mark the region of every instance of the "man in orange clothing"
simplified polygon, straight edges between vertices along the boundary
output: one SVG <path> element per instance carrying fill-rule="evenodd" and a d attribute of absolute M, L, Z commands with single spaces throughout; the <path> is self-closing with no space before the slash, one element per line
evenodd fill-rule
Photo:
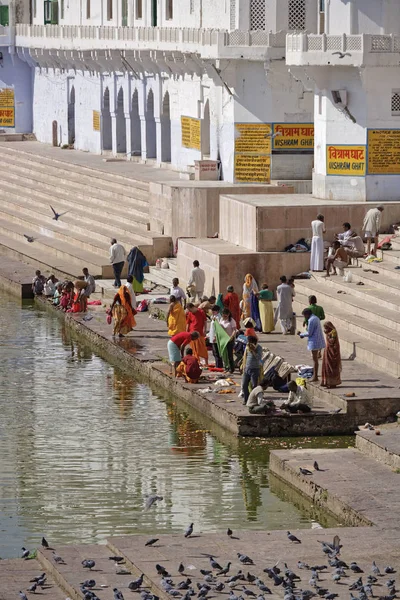
<path fill-rule="evenodd" d="M 208 364 L 208 353 L 205 341 L 205 334 L 206 336 L 205 328 L 207 320 L 207 317 L 204 311 L 198 308 L 192 303 L 188 303 L 186 319 L 187 326 L 186 328 L 187 332 L 191 332 L 196 331 L 200 334 L 198 339 L 192 341 L 190 345 L 193 351 L 193 355 L 200 361 L 200 357 L 204 359 L 207 366 Z"/>
<path fill-rule="evenodd" d="M 227 293 L 223 299 L 223 303 L 226 308 L 228 308 L 232 316 L 236 323 L 238 330 L 240 327 L 240 303 L 239 296 L 234 291 L 233 286 L 227 286 Z"/>

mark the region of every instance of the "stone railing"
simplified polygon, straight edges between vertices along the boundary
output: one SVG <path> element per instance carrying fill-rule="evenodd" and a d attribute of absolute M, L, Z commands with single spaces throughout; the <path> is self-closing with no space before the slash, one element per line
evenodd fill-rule
<path fill-rule="evenodd" d="M 33 45 L 36 40 L 57 40 L 61 43 L 70 40 L 80 40 L 95 48 L 91 42 L 98 41 L 102 47 L 106 41 L 115 49 L 120 41 L 126 48 L 130 43 L 134 46 L 151 47 L 174 46 L 185 45 L 201 47 L 213 46 L 221 48 L 248 47 L 262 47 L 285 48 L 286 32 L 248 31 L 242 31 L 238 30 L 229 32 L 225 30 L 208 29 L 154 27 L 123 27 L 60 25 L 36 25 L 18 24 L 16 27 L 17 43 L 26 43 L 30 39 Z M 57 43 L 52 44 L 57 48 Z M 49 47 L 48 42 L 44 46 Z"/>
<path fill-rule="evenodd" d="M 339 35 L 315 34 L 301 34 L 288 34 L 286 40 L 286 48 L 287 52 L 350 52 L 393 53 L 400 52 L 400 37 L 391 35 L 360 34 L 356 35 L 349 35 L 343 34 Z"/>

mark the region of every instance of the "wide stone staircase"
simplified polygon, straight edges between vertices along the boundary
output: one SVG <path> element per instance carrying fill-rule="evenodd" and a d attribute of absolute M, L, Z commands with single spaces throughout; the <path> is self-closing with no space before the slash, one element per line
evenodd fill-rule
<path fill-rule="evenodd" d="M 324 308 L 326 319 L 332 321 L 338 330 L 342 352 L 351 358 L 395 377 L 400 377 L 400 243 L 393 240 L 393 250 L 384 252 L 382 263 L 369 263 L 359 260 L 359 266 L 350 267 L 345 271 L 351 273 L 352 281 L 348 283 L 340 276 L 324 278 L 319 274 L 314 273 L 312 279 L 296 281 L 296 295 L 293 309 L 299 314 L 309 304 L 308 295 L 316 295 L 318 304 Z"/>
<path fill-rule="evenodd" d="M 74 164 L 67 161 L 68 153 L 65 161 L 14 148 L 12 144 L 0 144 L 0 164 L 2 168 L 2 184 L 0 188 L 0 253 L 32 264 L 44 270 L 70 276 L 80 275 L 83 266 L 87 266 L 93 275 L 105 278 L 112 276 L 108 258 L 110 239 L 115 236 L 128 250 L 137 245 L 153 265 L 157 257 L 169 256 L 172 252 L 172 238 L 151 231 L 149 213 L 149 183 L 103 170 Z M 67 212 L 58 221 L 54 220 L 50 205 L 59 213 Z M 30 244 L 23 235 L 33 236 L 34 242 Z"/>

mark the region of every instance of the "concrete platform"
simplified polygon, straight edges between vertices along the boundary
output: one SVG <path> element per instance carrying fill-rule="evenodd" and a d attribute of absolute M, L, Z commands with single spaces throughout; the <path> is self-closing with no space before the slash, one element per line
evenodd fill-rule
<path fill-rule="evenodd" d="M 364 455 L 371 457 L 380 462 L 386 465 L 398 473 L 400 472 L 400 426 L 394 423 L 393 426 L 380 429 L 381 435 L 377 436 L 375 431 L 364 430 L 356 432 L 356 448 L 360 450 Z"/>
<path fill-rule="evenodd" d="M 366 574 L 370 572 L 372 561 L 376 561 L 381 570 L 389 564 L 398 572 L 400 568 L 399 547 L 399 528 L 389 528 L 384 531 L 376 527 L 318 529 L 293 531 L 302 544 L 289 542 L 285 531 L 262 532 L 241 530 L 234 531 L 231 539 L 223 532 L 213 534 L 197 531 L 194 522 L 194 534 L 187 539 L 182 535 L 153 535 L 159 539 L 152 547 L 144 546 L 151 536 L 134 536 L 116 537 L 109 539 L 106 546 L 55 546 L 55 552 L 65 560 L 65 565 L 55 565 L 50 552 L 39 550 L 38 557 L 40 564 L 35 572 L 28 564 L 35 561 L 3 561 L 0 565 L 0 583 L 2 590 L 2 600 L 16 600 L 22 582 L 28 579 L 33 572 L 38 575 L 44 569 L 51 580 L 56 579 L 58 588 L 53 587 L 54 595 L 45 590 L 42 595 L 60 600 L 59 587 L 69 599 L 78 600 L 83 597 L 79 584 L 87 579 L 94 579 L 96 584 L 94 591 L 101 600 L 114 600 L 113 588 L 117 587 L 125 598 L 133 597 L 128 585 L 143 572 L 144 578 L 142 590 L 149 591 L 163 600 L 170 598 L 161 585 L 161 579 L 156 570 L 156 564 L 162 565 L 169 572 L 174 588 L 180 582 L 190 578 L 192 587 L 197 591 L 204 580 L 201 569 L 210 570 L 210 554 L 222 566 L 232 562 L 227 576 L 216 576 L 215 581 L 225 583 L 223 592 L 211 591 L 209 598 L 227 599 L 230 588 L 237 597 L 243 593 L 243 586 L 257 596 L 260 592 L 254 582 L 238 580 L 232 588 L 227 585 L 228 577 L 241 571 L 260 578 L 272 590 L 272 598 L 282 599 L 284 594 L 283 586 L 274 586 L 265 569 L 278 565 L 283 575 L 284 563 L 300 577 L 296 584 L 296 593 L 310 588 L 311 570 L 297 567 L 299 559 L 309 565 L 327 565 L 327 569 L 319 573 L 319 586 L 337 594 L 339 600 L 347 600 L 349 596 L 349 586 L 360 576 L 351 572 L 337 583 L 332 581 L 333 568 L 329 566 L 320 541 L 331 543 L 335 535 L 339 535 L 342 548 L 340 558 L 348 563 L 354 560 Z M 375 596 L 387 595 L 385 583 L 394 574 L 380 579 L 373 588 Z M 127 575 L 118 575 L 116 566 L 108 557 L 115 555 L 124 558 L 121 568 L 127 571 Z M 91 572 L 83 568 L 81 562 L 88 558 L 94 559 L 96 564 Z M 237 556 L 238 552 L 251 558 L 255 565 L 242 565 Z M 182 562 L 185 569 L 183 574 L 178 574 L 178 566 Z M 17 568 L 19 572 L 17 578 L 12 578 Z M 186 593 L 184 589 L 178 597 Z"/>
<path fill-rule="evenodd" d="M 2 261 L 0 265 L 0 287 L 9 291 L 23 299 L 28 299 L 33 298 L 32 281 L 35 276 L 31 266 L 11 259 L 7 259 Z"/>
<path fill-rule="evenodd" d="M 270 469 L 272 473 L 311 499 L 313 503 L 330 512 L 346 525 L 374 525 L 387 529 L 399 527 L 400 501 L 398 492 L 399 486 L 399 475 L 380 463 L 356 449 L 319 450 L 279 450 L 271 452 Z M 301 475 L 299 467 L 311 470 L 312 475 Z M 314 460 L 319 464 L 320 471 L 314 470 Z M 383 429 L 382 439 L 386 436 Z M 399 439 L 399 430 L 396 437 Z"/>

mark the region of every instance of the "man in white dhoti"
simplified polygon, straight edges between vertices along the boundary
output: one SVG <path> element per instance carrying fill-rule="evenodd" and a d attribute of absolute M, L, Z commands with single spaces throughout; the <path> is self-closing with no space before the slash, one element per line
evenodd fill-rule
<path fill-rule="evenodd" d="M 287 278 L 283 275 L 280 279 L 282 283 L 277 288 L 278 305 L 275 314 L 275 323 L 279 317 L 280 322 L 283 335 L 289 335 L 292 324 L 293 311 L 292 302 L 294 294 L 294 290 L 287 282 Z"/>
<path fill-rule="evenodd" d="M 312 239 L 311 250 L 310 271 L 323 271 L 324 267 L 324 248 L 323 235 L 326 231 L 324 223 L 324 217 L 322 214 L 318 214 L 316 220 L 312 221 L 311 225 L 312 229 Z"/>
<path fill-rule="evenodd" d="M 364 220 L 362 229 L 364 236 L 367 240 L 367 254 L 369 255 L 371 252 L 371 245 L 372 239 L 374 242 L 374 248 L 372 252 L 374 254 L 376 254 L 378 243 L 378 238 L 381 221 L 382 213 L 385 207 L 381 205 L 369 210 L 366 214 Z"/>
<path fill-rule="evenodd" d="M 188 283 L 188 287 L 187 289 L 190 293 L 194 302 L 196 299 L 200 302 L 202 301 L 205 285 L 205 274 L 204 270 L 200 268 L 198 259 L 193 262 L 193 267 Z"/>

